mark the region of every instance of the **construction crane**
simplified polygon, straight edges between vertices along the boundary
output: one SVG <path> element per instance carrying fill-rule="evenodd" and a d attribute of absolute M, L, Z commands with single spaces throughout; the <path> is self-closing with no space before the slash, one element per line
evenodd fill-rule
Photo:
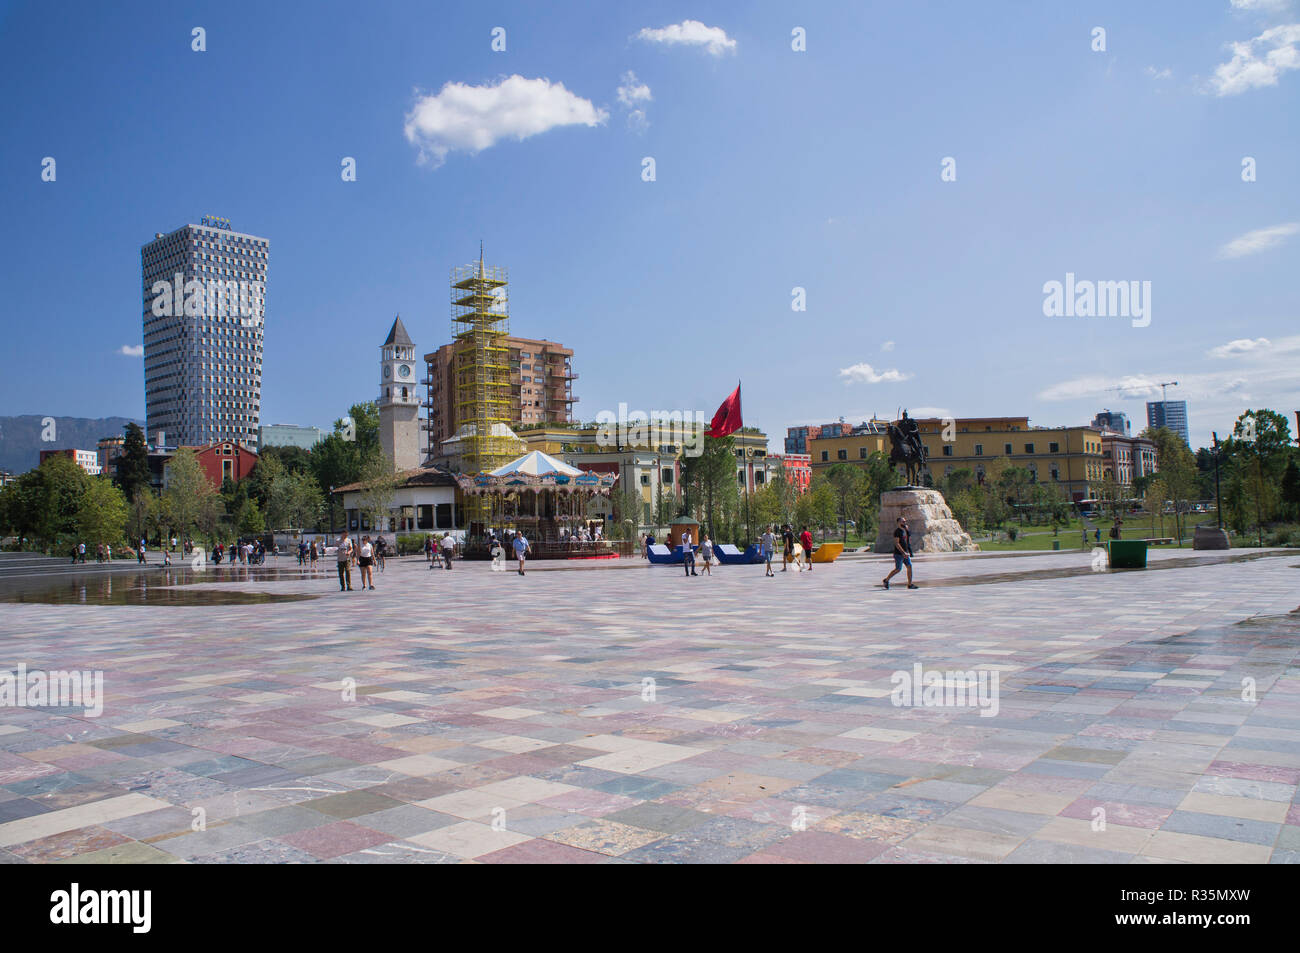
<path fill-rule="evenodd" d="M 1167 386 L 1178 386 L 1179 382 L 1177 381 L 1170 381 L 1168 382 L 1161 382 L 1155 385 L 1161 387 L 1162 391 L 1162 405 L 1167 400 L 1166 390 Z"/>

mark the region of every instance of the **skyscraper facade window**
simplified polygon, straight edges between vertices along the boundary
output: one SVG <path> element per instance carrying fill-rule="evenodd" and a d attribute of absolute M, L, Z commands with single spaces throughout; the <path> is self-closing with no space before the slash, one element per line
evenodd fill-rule
<path fill-rule="evenodd" d="M 1155 401 L 1146 403 L 1148 420 L 1148 426 L 1155 428 L 1165 427 L 1181 436 L 1184 441 L 1190 444 L 1186 405 L 1186 401 Z"/>
<path fill-rule="evenodd" d="M 168 446 L 204 445 L 231 440 L 257 451 L 259 436 L 268 240 L 231 229 L 229 220 L 207 217 L 169 233 L 159 233 L 142 248 L 143 339 L 147 438 L 154 443 L 162 432 Z"/>

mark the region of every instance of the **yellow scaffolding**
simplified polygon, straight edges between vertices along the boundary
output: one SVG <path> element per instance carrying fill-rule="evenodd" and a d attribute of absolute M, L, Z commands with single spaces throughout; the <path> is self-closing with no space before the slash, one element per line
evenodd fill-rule
<path fill-rule="evenodd" d="M 508 272 L 505 267 L 485 266 L 481 257 L 477 263 L 453 268 L 450 275 L 456 409 L 462 472 L 469 474 L 486 473 L 508 462 L 516 452 L 517 442 L 510 435 L 509 427 L 512 408 L 508 338 Z"/>

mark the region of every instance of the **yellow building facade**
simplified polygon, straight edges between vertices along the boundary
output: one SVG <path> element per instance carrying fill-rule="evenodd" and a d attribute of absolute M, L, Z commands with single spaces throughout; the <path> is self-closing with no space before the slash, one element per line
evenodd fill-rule
<path fill-rule="evenodd" d="M 935 482 L 960 469 L 969 469 L 981 483 L 995 460 L 1005 461 L 1005 465 L 1029 470 L 1032 481 L 1060 485 L 1072 499 L 1094 498 L 1105 469 L 1101 432 L 1090 426 L 1058 427 L 1031 427 L 1027 416 L 950 419 L 918 418 L 916 422 L 929 457 L 923 475 Z M 863 465 L 873 451 L 889 454 L 891 447 L 887 434 L 866 431 L 850 436 L 808 440 L 808 446 L 814 473 L 840 461 Z"/>

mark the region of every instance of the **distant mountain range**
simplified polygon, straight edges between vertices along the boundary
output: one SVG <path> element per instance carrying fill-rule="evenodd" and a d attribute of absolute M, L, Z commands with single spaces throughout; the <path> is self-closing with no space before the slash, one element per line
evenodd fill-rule
<path fill-rule="evenodd" d="M 50 449 L 69 449 L 96 450 L 98 439 L 121 434 L 127 423 L 133 422 L 131 418 L 120 417 L 94 418 L 68 417 L 43 417 L 39 415 L 0 416 L 0 467 L 18 475 L 39 465 L 39 451 Z M 43 436 L 53 436 L 53 440 L 42 440 Z M 50 420 L 54 423 L 52 429 L 47 425 Z M 143 426 L 143 421 L 133 421 Z"/>

